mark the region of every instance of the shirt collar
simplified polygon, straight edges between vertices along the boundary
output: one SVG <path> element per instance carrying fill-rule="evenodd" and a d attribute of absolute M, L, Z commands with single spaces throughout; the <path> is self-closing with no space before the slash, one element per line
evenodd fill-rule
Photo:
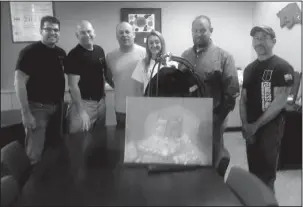
<path fill-rule="evenodd" d="M 78 46 L 77 44 L 78 48 L 81 48 L 83 50 L 92 52 L 90 51 L 93 51 L 95 49 L 95 45 L 93 45 L 93 50 L 89 50 L 85 48 L 79 43 L 78 42 Z"/>

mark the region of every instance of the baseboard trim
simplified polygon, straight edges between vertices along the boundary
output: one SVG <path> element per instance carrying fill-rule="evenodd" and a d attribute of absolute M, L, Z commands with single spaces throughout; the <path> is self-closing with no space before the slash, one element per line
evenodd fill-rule
<path fill-rule="evenodd" d="M 237 132 L 241 131 L 241 127 L 227 127 L 225 130 L 225 132 Z"/>

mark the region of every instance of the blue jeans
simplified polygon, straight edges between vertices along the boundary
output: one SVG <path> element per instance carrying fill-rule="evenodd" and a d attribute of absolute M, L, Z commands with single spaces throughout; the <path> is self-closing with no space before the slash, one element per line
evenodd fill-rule
<path fill-rule="evenodd" d="M 54 130 L 49 128 L 51 122 L 55 123 L 59 124 L 57 129 L 59 130 L 60 118 L 60 114 L 58 113 L 59 105 L 54 105 L 42 104 L 33 102 L 29 102 L 29 107 L 32 114 L 36 121 L 36 129 L 32 130 L 26 128 L 25 146 L 27 155 L 29 157 L 31 164 L 35 164 L 39 162 L 41 160 L 42 156 L 47 135 L 50 135 L 50 132 Z M 59 134 L 58 132 L 57 137 Z"/>
<path fill-rule="evenodd" d="M 285 119 L 283 115 L 278 115 L 277 117 L 262 127 L 255 133 L 256 139 L 255 143 L 251 144 L 246 143 L 246 149 L 249 171 L 255 175 L 259 178 L 270 188 L 274 191 L 274 183 L 276 179 L 276 174 L 278 165 L 279 157 L 281 142 L 283 137 L 285 125 Z"/>

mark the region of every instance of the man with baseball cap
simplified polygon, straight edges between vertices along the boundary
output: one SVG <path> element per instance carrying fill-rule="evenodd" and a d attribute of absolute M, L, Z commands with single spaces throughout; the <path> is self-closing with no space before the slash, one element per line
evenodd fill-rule
<path fill-rule="evenodd" d="M 254 37 L 254 35 L 256 32 L 260 32 L 260 31 L 265 33 L 266 34 L 267 34 L 273 38 L 277 38 L 276 37 L 275 33 L 271 27 L 265 26 L 261 25 L 263 26 L 257 26 L 253 27 L 250 33 L 251 36 Z"/>
<path fill-rule="evenodd" d="M 243 85 L 240 102 L 240 115 L 242 122 L 242 130 L 243 136 L 246 141 L 247 158 L 249 167 L 249 171 L 257 176 L 274 191 L 274 182 L 276 178 L 276 173 L 279 154 L 279 150 L 284 131 L 285 122 L 283 112 L 284 107 L 293 84 L 294 70 L 292 66 L 286 61 L 273 53 L 273 48 L 276 43 L 276 35 L 272 28 L 265 26 L 254 26 L 249 34 L 252 36 L 252 45 L 258 55 L 257 59 L 248 65 L 244 71 Z"/>

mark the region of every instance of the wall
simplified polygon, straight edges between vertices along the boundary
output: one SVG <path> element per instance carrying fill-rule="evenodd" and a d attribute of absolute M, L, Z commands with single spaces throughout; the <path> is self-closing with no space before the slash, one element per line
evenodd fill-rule
<path fill-rule="evenodd" d="M 273 28 L 276 34 L 277 43 L 274 48 L 274 53 L 278 55 L 286 60 L 293 66 L 296 71 L 300 72 L 302 71 L 301 58 L 302 60 L 301 45 L 301 41 L 302 35 L 301 37 L 302 24 L 295 24 L 293 28 L 289 29 L 286 27 L 280 28 L 280 20 L 276 14 L 281 10 L 288 4 L 293 2 L 257 2 L 256 5 L 253 16 L 253 24 L 256 25 L 262 24 L 267 25 Z M 256 55 L 254 51 L 252 53 L 252 58 L 255 59 Z M 301 10 L 302 9 L 301 4 L 297 3 Z"/>
<path fill-rule="evenodd" d="M 61 20 L 61 35 L 59 45 L 67 51 L 74 47 L 76 43 L 75 33 L 76 24 L 81 20 L 85 19 L 91 21 L 95 28 L 97 34 L 96 43 L 102 46 L 106 53 L 112 50 L 118 46 L 115 36 L 115 28 L 120 19 L 120 8 L 162 8 L 162 32 L 166 40 L 168 50 L 174 54 L 179 55 L 186 49 L 192 45 L 191 30 L 191 23 L 195 16 L 202 14 L 207 15 L 211 18 L 214 29 L 213 36 L 214 42 L 224 49 L 230 52 L 234 57 L 238 67 L 245 67 L 251 60 L 251 50 L 247 49 L 251 47 L 250 42 L 249 32 L 252 26 L 253 10 L 255 6 L 255 2 L 54 2 L 54 7 L 55 15 Z M 9 14 L 9 2 L 1 2 L 1 105 L 1 110 L 19 109 L 19 105 L 13 87 L 13 76 L 18 54 L 22 48 L 26 46 L 26 43 L 12 43 Z M 108 91 L 107 102 L 107 125 L 115 124 L 115 117 L 113 111 L 113 93 Z"/>
<path fill-rule="evenodd" d="M 291 29 L 283 28 L 283 30 L 280 26 L 280 20 L 276 14 L 282 9 L 290 2 L 256 2 L 255 10 L 254 8 L 253 13 L 253 25 L 267 25 L 273 28 L 276 34 L 277 38 L 277 42 L 274 49 L 275 54 L 276 54 L 288 61 L 292 65 L 296 71 L 300 72 L 302 71 L 301 60 L 302 56 L 301 47 L 301 31 L 302 25 L 297 24 Z M 228 126 L 231 127 L 237 127 L 241 126 L 241 123 L 239 113 L 239 97 L 236 101 L 236 105 L 234 111 L 229 115 Z M 253 60 L 257 58 L 256 54 L 253 48 L 250 46 L 251 49 L 252 59 Z M 301 9 L 301 4 L 298 3 L 298 4 Z"/>
<path fill-rule="evenodd" d="M 61 20 L 61 37 L 59 45 L 68 51 L 76 45 L 76 39 L 74 34 L 76 25 L 81 19 L 86 19 L 92 22 L 95 27 L 97 35 L 96 43 L 101 45 L 106 53 L 118 46 L 115 37 L 115 28 L 120 19 L 120 8 L 135 7 L 149 7 L 162 8 L 162 32 L 167 42 L 167 49 L 176 55 L 180 55 L 184 50 L 192 45 L 191 30 L 191 23 L 194 17 L 201 14 L 210 15 L 214 29 L 213 38 L 216 43 L 228 51 L 234 56 L 237 66 L 244 67 L 251 59 L 251 51 L 247 50 L 250 46 L 250 38 L 248 34 L 252 24 L 252 14 L 255 2 L 54 2 L 55 15 Z M 9 2 L 1 2 L 1 90 L 13 90 L 13 73 L 19 51 L 28 44 L 22 43 L 12 43 L 9 14 Z"/>

